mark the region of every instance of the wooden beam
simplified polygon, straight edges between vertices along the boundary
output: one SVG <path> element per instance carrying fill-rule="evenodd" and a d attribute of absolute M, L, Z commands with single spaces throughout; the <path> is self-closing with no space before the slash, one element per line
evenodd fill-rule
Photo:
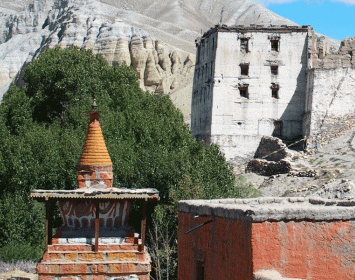
<path fill-rule="evenodd" d="M 50 245 L 52 240 L 52 231 L 53 225 L 52 221 L 53 217 L 51 217 L 51 206 L 52 202 L 47 200 L 45 203 L 46 218 L 45 219 L 45 251 L 48 252 L 48 245 Z"/>
<path fill-rule="evenodd" d="M 146 224 L 146 207 L 147 201 L 144 200 L 143 203 L 143 207 L 142 211 L 143 211 L 142 215 L 141 226 L 141 238 L 142 242 L 141 246 L 139 246 L 140 251 L 143 251 L 144 249 L 145 240 Z"/>
<path fill-rule="evenodd" d="M 54 206 L 56 205 L 55 201 L 50 201 L 48 222 L 48 245 L 52 245 L 53 231 L 53 225 L 54 221 L 53 218 Z"/>
<path fill-rule="evenodd" d="M 97 252 L 98 252 L 99 244 L 99 202 L 97 201 L 95 205 L 96 205 L 96 209 L 95 226 L 95 242 L 94 251 Z"/>

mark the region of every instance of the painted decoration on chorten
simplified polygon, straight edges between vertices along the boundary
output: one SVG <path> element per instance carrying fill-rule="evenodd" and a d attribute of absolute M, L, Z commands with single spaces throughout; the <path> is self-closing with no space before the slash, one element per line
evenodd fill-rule
<path fill-rule="evenodd" d="M 95 219 L 96 205 L 90 201 L 75 202 L 77 201 L 59 201 L 59 208 L 63 224 L 62 227 L 67 227 L 73 229 L 93 229 L 95 226 Z M 131 201 L 127 200 L 122 200 L 118 201 L 99 203 L 100 223 L 100 227 L 107 229 L 119 228 L 120 229 L 129 227 L 128 223 L 129 215 L 131 207 Z"/>

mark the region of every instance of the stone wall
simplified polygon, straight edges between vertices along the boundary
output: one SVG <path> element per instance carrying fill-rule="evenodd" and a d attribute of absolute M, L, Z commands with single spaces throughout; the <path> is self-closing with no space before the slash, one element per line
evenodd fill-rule
<path fill-rule="evenodd" d="M 217 35 L 216 33 L 197 43 L 197 49 L 196 60 L 193 84 L 191 107 L 191 130 L 196 139 L 205 141 L 206 145 L 214 143 L 211 137 L 212 108 L 213 104 L 213 79 L 215 68 L 215 60 L 217 44 Z"/>
<path fill-rule="evenodd" d="M 245 170 L 247 173 L 250 172 L 265 176 L 269 176 L 279 174 L 286 174 L 290 172 L 292 168 L 291 163 L 288 161 L 282 159 L 282 160 L 276 162 L 258 159 L 254 159 L 249 161 Z"/>
<path fill-rule="evenodd" d="M 354 122 L 355 110 L 355 101 L 354 97 L 355 81 L 355 69 L 349 68 L 337 68 L 335 69 L 313 69 L 309 71 L 309 83 L 307 95 L 307 111 L 304 120 L 304 136 L 310 136 L 308 145 L 314 141 L 321 143 L 327 142 L 336 135 L 352 127 Z"/>
<path fill-rule="evenodd" d="M 324 44 L 318 48 L 318 53 L 319 51 L 318 58 L 319 58 L 317 62 L 314 66 L 314 68 L 328 69 L 337 68 L 355 68 L 355 37 L 349 37 L 342 40 L 339 50 L 332 48 L 326 49 L 325 44 L 326 46 L 326 41 L 324 41 Z"/>
<path fill-rule="evenodd" d="M 203 72 L 201 81 L 194 80 L 194 93 L 203 94 L 199 98 L 203 104 L 192 102 L 192 133 L 197 137 L 203 133 L 210 142 L 218 144 L 228 160 L 231 160 L 237 156 L 247 156 L 254 153 L 262 135 L 273 135 L 291 139 L 302 134 L 302 122 L 305 111 L 306 75 L 308 51 L 308 37 L 311 29 L 307 27 L 250 27 L 238 26 L 234 27 L 218 26 L 209 31 L 198 43 L 198 53 L 195 76 L 199 76 L 198 71 Z M 273 48 L 271 41 L 277 41 L 277 47 Z M 247 50 L 242 46 L 247 41 Z M 277 93 L 273 94 L 273 89 L 278 89 Z M 242 71 L 243 67 L 247 69 L 246 73 Z"/>

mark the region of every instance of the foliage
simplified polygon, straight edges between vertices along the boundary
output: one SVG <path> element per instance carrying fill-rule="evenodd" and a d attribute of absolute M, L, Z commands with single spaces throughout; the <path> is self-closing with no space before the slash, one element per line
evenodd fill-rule
<path fill-rule="evenodd" d="M 43 254 L 44 244 L 44 239 L 40 237 L 43 234 L 44 226 L 43 222 L 45 217 L 43 205 L 30 199 L 27 192 L 17 191 L 12 194 L 5 194 L 0 201 L 0 261 L 35 260 L 39 260 Z"/>
<path fill-rule="evenodd" d="M 106 66 L 104 59 L 88 50 L 54 48 L 46 51 L 26 68 L 24 79 L 26 84 L 23 88 L 11 87 L 4 97 L 0 107 L 0 135 L 2 142 L 0 149 L 0 215 L 2 223 L 0 233 L 0 245 L 3 249 L 16 244 L 39 247 L 44 235 L 43 231 L 44 227 L 43 209 L 27 197 L 32 189 L 76 189 L 76 168 L 83 146 L 88 119 L 84 112 L 90 109 L 93 98 L 97 99 L 99 110 L 103 112 L 99 117 L 107 147 L 113 163 L 114 173 L 114 187 L 147 188 L 155 188 L 159 190 L 161 198 L 161 206 L 157 207 L 152 226 L 160 232 L 165 230 L 161 221 L 169 221 L 165 235 L 171 230 L 176 231 L 176 202 L 181 199 L 233 197 L 241 196 L 242 186 L 235 183 L 232 167 L 226 163 L 224 156 L 216 145 L 208 147 L 193 138 L 188 127 L 184 122 L 182 114 L 174 107 L 168 96 L 154 95 L 142 91 L 139 87 L 136 73 L 128 66 Z M 176 254 L 165 263 L 165 270 L 176 271 Z M 176 242 L 176 237 L 169 241 Z"/>
<path fill-rule="evenodd" d="M 7 245 L 1 248 L 0 249 L 0 260 L 7 263 L 11 262 L 20 261 L 33 261 L 37 262 L 38 261 L 42 258 L 44 249 L 44 245 L 35 247 L 35 246 L 28 244 L 15 244 L 13 245 Z"/>

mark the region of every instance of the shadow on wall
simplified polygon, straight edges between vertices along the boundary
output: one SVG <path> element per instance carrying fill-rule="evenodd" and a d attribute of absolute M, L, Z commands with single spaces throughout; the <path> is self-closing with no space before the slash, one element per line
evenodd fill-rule
<path fill-rule="evenodd" d="M 306 73 L 307 67 L 307 44 L 305 44 L 302 53 L 302 67 L 300 72 L 297 78 L 297 82 L 295 91 L 292 97 L 282 115 L 280 119 L 274 121 L 274 127 L 273 136 L 278 137 L 282 139 L 289 140 L 297 139 L 299 137 L 303 135 L 303 131 L 302 127 L 303 119 L 305 112 L 306 93 L 307 79 Z M 282 87 L 281 89 L 281 97 L 282 95 Z"/>

